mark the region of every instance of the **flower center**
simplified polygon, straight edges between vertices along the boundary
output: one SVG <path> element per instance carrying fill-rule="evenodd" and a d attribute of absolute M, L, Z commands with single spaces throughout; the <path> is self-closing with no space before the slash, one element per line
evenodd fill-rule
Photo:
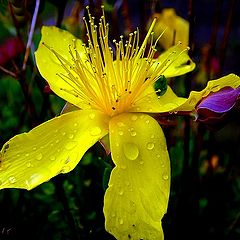
<path fill-rule="evenodd" d="M 83 19 L 85 23 L 87 32 L 88 43 L 83 45 L 84 52 L 78 52 L 76 48 L 76 39 L 69 46 L 69 52 L 71 56 L 71 61 L 67 60 L 50 47 L 43 43 L 48 48 L 52 51 L 57 58 L 67 74 L 58 74 L 59 77 L 72 87 L 72 91 L 61 89 L 77 96 L 83 108 L 91 108 L 100 110 L 110 116 L 116 115 L 130 110 L 139 98 L 142 92 L 157 81 L 159 77 L 169 64 L 168 58 L 161 63 L 154 61 L 154 55 L 156 51 L 155 47 L 158 40 L 153 43 L 153 35 L 152 31 L 156 20 L 153 21 L 145 38 L 141 46 L 139 48 L 139 34 L 138 30 L 129 34 L 128 40 L 124 40 L 122 35 L 119 41 L 114 40 L 111 45 L 108 38 L 109 26 L 105 20 L 104 11 L 97 26 L 87 7 L 89 20 Z M 147 49 L 147 44 L 150 38 L 150 45 Z"/>

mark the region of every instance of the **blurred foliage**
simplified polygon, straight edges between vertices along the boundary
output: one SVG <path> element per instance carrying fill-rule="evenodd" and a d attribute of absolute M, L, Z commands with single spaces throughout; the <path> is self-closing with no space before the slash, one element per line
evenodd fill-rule
<path fill-rule="evenodd" d="M 177 239 L 223 239 L 234 240 L 240 239 L 240 152 L 239 148 L 240 132 L 240 112 L 234 111 L 230 115 L 224 127 L 217 132 L 210 132 L 204 125 L 199 125 L 191 119 L 173 115 L 171 120 L 173 124 L 163 126 L 167 139 L 172 169 L 172 187 L 168 212 L 163 220 L 163 224 L 166 240 Z M 68 240 L 85 239 L 90 240 L 115 239 L 104 230 L 103 199 L 112 167 L 111 159 L 100 145 L 96 144 L 87 153 L 75 169 L 68 174 L 59 176 L 29 192 L 24 190 L 8 189 L 0 190 L 0 239 Z M 85 39 L 85 31 L 81 18 L 84 14 L 84 6 L 88 3 L 97 17 L 101 14 L 100 10 L 101 1 L 41 1 L 41 3 L 26 71 L 22 70 L 25 48 L 20 51 L 17 44 L 5 45 L 13 38 L 21 40 L 26 47 L 35 1 L 30 0 L 20 1 L 0 0 L 0 48 L 10 46 L 5 55 L 0 51 L 1 66 L 0 77 L 0 141 L 1 145 L 15 134 L 27 131 L 38 124 L 59 114 L 65 102 L 50 91 L 44 80 L 39 74 L 35 65 L 33 54 L 38 45 L 41 26 L 46 24 L 60 26 Z M 239 56 L 240 45 L 239 40 L 239 20 L 236 24 L 236 9 L 240 9 L 239 1 L 233 9 L 232 1 L 208 1 L 202 0 L 194 3 L 193 9 L 194 21 L 194 32 L 191 39 L 193 47 L 192 55 L 198 66 L 194 73 L 186 77 L 178 77 L 169 81 L 180 96 L 186 96 L 189 91 L 189 86 L 195 89 L 202 88 L 210 77 L 214 78 L 224 73 L 234 72 L 239 74 L 239 68 L 235 67 L 240 63 Z M 189 1 L 138 1 L 134 0 L 122 1 L 106 1 L 106 14 L 112 27 L 112 37 L 116 38 L 121 34 L 126 34 L 138 26 L 143 37 L 147 21 L 155 11 L 159 12 L 166 7 L 173 7 L 180 16 L 187 18 Z M 223 32 L 231 31 L 225 51 L 219 54 L 221 43 L 217 41 L 223 38 Z M 224 20 L 228 19 L 231 12 L 235 15 L 231 25 L 226 29 Z M 219 9 L 220 13 L 216 10 L 216 5 Z M 185 131 L 189 125 L 189 132 Z"/>

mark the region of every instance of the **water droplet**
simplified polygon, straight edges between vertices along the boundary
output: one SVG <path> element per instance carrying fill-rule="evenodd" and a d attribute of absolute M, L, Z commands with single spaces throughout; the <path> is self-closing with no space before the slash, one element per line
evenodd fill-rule
<path fill-rule="evenodd" d="M 123 145 L 123 149 L 124 155 L 125 155 L 127 159 L 132 160 L 138 159 L 137 158 L 139 155 L 139 150 L 136 144 L 132 143 L 126 143 Z"/>
<path fill-rule="evenodd" d="M 10 178 L 9 176 L 9 181 L 12 185 L 13 184 L 16 182 L 16 178 L 12 176 Z"/>
<path fill-rule="evenodd" d="M 58 138 L 55 142 L 55 143 L 59 143 L 59 139 Z"/>
<path fill-rule="evenodd" d="M 124 191 L 122 190 L 121 191 L 120 189 L 119 194 L 121 197 L 124 193 Z"/>
<path fill-rule="evenodd" d="M 122 122 L 117 122 L 117 125 L 120 127 L 122 127 L 126 125 Z"/>
<path fill-rule="evenodd" d="M 89 117 L 92 121 L 95 117 L 95 113 L 90 113 L 89 116 Z"/>
<path fill-rule="evenodd" d="M 51 156 L 50 159 L 52 161 L 54 161 L 56 159 L 55 156 Z"/>
<path fill-rule="evenodd" d="M 112 218 L 115 218 L 116 216 L 115 212 L 114 214 L 113 212 L 111 215 Z"/>
<path fill-rule="evenodd" d="M 78 125 L 78 123 L 74 123 L 74 127 L 77 127 Z"/>
<path fill-rule="evenodd" d="M 138 117 L 137 115 L 133 115 L 131 118 L 132 121 L 136 121 Z"/>
<path fill-rule="evenodd" d="M 25 156 L 28 157 L 29 155 L 29 153 L 26 153 Z"/>
<path fill-rule="evenodd" d="M 137 107 L 136 110 L 139 111 L 140 111 L 140 107 Z"/>
<path fill-rule="evenodd" d="M 148 109 L 149 113 L 150 112 L 154 110 L 151 108 Z"/>
<path fill-rule="evenodd" d="M 149 142 L 148 144 L 147 142 L 147 148 L 148 150 L 152 150 L 154 148 L 155 144 L 153 142 Z"/>
<path fill-rule="evenodd" d="M 118 134 L 121 136 L 124 134 L 123 131 L 119 130 L 121 131 L 118 131 Z"/>
<path fill-rule="evenodd" d="M 123 225 L 123 219 L 120 218 L 119 220 L 119 224 L 122 225 Z"/>
<path fill-rule="evenodd" d="M 139 162 L 141 166 L 142 165 L 144 164 L 144 161 L 141 161 Z"/>
<path fill-rule="evenodd" d="M 151 136 L 151 138 L 152 140 L 155 136 L 153 133 Z"/>
<path fill-rule="evenodd" d="M 26 181 L 27 186 L 30 188 L 32 188 L 38 185 L 41 180 L 42 176 L 38 174 L 37 175 L 36 173 L 32 175 L 28 181 Z"/>
<path fill-rule="evenodd" d="M 119 143 L 117 141 L 115 144 L 116 147 L 119 147 Z"/>
<path fill-rule="evenodd" d="M 126 165 L 121 165 L 121 169 L 125 170 L 127 168 Z M 119 156 L 118 157 L 119 159 Z"/>
<path fill-rule="evenodd" d="M 74 138 L 74 134 L 70 133 L 68 136 L 69 139 L 73 139 Z"/>
<path fill-rule="evenodd" d="M 33 147 L 33 149 L 35 152 L 37 148 L 35 147 Z"/>
<path fill-rule="evenodd" d="M 162 176 L 164 180 L 168 180 L 169 178 L 170 177 L 166 174 L 162 174 L 164 175 Z"/>
<path fill-rule="evenodd" d="M 131 131 L 130 134 L 132 136 L 136 136 L 138 134 L 134 131 Z"/>
<path fill-rule="evenodd" d="M 66 151 L 67 150 L 72 150 L 75 146 L 76 148 L 77 142 L 73 141 L 72 142 L 68 142 L 65 146 Z"/>
<path fill-rule="evenodd" d="M 30 161 L 28 162 L 26 163 L 28 164 L 26 164 L 28 168 L 33 166 Z"/>
<path fill-rule="evenodd" d="M 36 159 L 39 160 L 43 159 L 42 158 L 42 154 L 40 153 L 36 155 Z"/>
<path fill-rule="evenodd" d="M 66 132 L 62 132 L 62 135 L 65 136 L 66 134 Z"/>
<path fill-rule="evenodd" d="M 150 121 L 148 120 L 144 121 L 147 123 L 145 124 L 149 124 Z"/>
<path fill-rule="evenodd" d="M 98 126 L 94 127 L 90 129 L 90 133 L 92 136 L 96 136 L 101 134 L 102 130 L 101 131 L 100 127 L 96 127 Z"/>
<path fill-rule="evenodd" d="M 65 166 L 61 169 L 60 173 L 65 173 L 69 172 L 71 168 L 69 167 L 71 166 Z"/>

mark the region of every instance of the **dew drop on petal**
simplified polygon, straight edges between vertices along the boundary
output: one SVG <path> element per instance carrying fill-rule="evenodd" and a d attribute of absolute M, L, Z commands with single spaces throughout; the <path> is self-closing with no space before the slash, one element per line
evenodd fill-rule
<path fill-rule="evenodd" d="M 90 133 L 92 136 L 96 136 L 101 134 L 102 131 L 101 128 L 96 126 L 97 127 L 94 127 L 90 129 Z"/>
<path fill-rule="evenodd" d="M 131 131 L 130 134 L 132 136 L 136 136 L 138 134 L 134 131 Z"/>
<path fill-rule="evenodd" d="M 74 123 L 74 127 L 77 127 L 78 125 L 78 123 Z"/>
<path fill-rule="evenodd" d="M 152 150 L 154 148 L 155 144 L 153 142 L 149 142 L 148 144 L 147 142 L 147 148 L 148 150 Z"/>
<path fill-rule="evenodd" d="M 68 136 L 69 139 L 73 139 L 74 138 L 74 134 L 70 133 Z"/>
<path fill-rule="evenodd" d="M 55 143 L 59 143 L 59 139 L 58 138 L 55 142 Z"/>
<path fill-rule="evenodd" d="M 119 219 L 119 224 L 122 225 L 123 225 L 123 219 Z"/>
<path fill-rule="evenodd" d="M 62 135 L 65 136 L 66 134 L 66 132 L 62 132 Z"/>
<path fill-rule="evenodd" d="M 140 161 L 139 164 L 142 165 L 144 164 L 144 161 Z"/>
<path fill-rule="evenodd" d="M 124 193 L 124 191 L 122 190 L 121 191 L 120 189 L 119 194 L 121 197 Z"/>
<path fill-rule="evenodd" d="M 12 176 L 10 177 L 9 178 L 9 183 L 14 184 L 16 182 L 16 178 Z"/>
<path fill-rule="evenodd" d="M 29 160 L 26 165 L 28 168 L 33 166 Z"/>
<path fill-rule="evenodd" d="M 121 131 L 118 131 L 118 134 L 121 136 L 124 134 L 123 131 L 119 130 Z"/>
<path fill-rule="evenodd" d="M 149 124 L 150 121 L 148 120 L 144 121 L 147 123 L 145 124 Z"/>
<path fill-rule="evenodd" d="M 39 160 L 43 159 L 41 158 L 43 157 L 41 153 L 40 153 L 36 155 L 36 159 Z"/>
<path fill-rule="evenodd" d="M 89 116 L 89 117 L 92 121 L 95 117 L 95 113 L 90 113 Z"/>
<path fill-rule="evenodd" d="M 124 144 L 123 145 L 123 149 L 124 155 L 125 155 L 127 159 L 132 160 L 138 159 L 137 158 L 139 155 L 139 150 L 136 144 L 132 143 L 126 143 Z"/>
<path fill-rule="evenodd" d="M 73 142 L 68 142 L 65 146 L 66 151 L 67 150 L 72 150 L 75 146 L 76 148 L 77 142 L 71 141 Z"/>
<path fill-rule="evenodd" d="M 33 151 L 36 151 L 37 148 L 35 147 L 33 147 Z"/>
<path fill-rule="evenodd" d="M 132 121 L 136 121 L 138 117 L 137 115 L 133 115 L 131 118 Z"/>
<path fill-rule="evenodd" d="M 29 155 L 29 153 L 26 153 L 25 156 L 28 157 Z"/>
<path fill-rule="evenodd" d="M 168 180 L 169 178 L 170 177 L 166 174 L 163 174 L 162 178 L 164 179 L 162 180 Z"/>
<path fill-rule="evenodd" d="M 50 159 L 52 161 L 54 161 L 56 159 L 55 156 L 51 156 Z"/>
<path fill-rule="evenodd" d="M 117 125 L 120 127 L 122 127 L 126 125 L 122 122 L 117 122 Z"/>

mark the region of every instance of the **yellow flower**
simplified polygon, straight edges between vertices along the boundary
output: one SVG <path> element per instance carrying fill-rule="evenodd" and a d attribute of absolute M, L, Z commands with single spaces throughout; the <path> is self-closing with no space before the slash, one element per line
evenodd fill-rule
<path fill-rule="evenodd" d="M 159 41 L 159 43 L 164 47 L 162 48 L 167 49 L 174 44 L 175 44 L 180 41 L 182 43 L 182 47 L 185 48 L 188 46 L 189 36 L 189 25 L 188 21 L 182 18 L 176 14 L 175 9 L 171 8 L 165 8 L 167 9 L 163 9 L 161 13 L 155 13 L 152 17 L 157 18 L 157 21 L 154 28 L 154 32 L 159 34 L 163 32 L 165 32 Z"/>
<path fill-rule="evenodd" d="M 139 46 L 139 35 L 138 31 L 131 33 L 127 42 L 121 36 L 119 42 L 115 41 L 110 46 L 108 37 L 109 27 L 103 15 L 97 28 L 93 18 L 89 12 L 89 23 L 85 19 L 89 38 L 87 46 L 69 33 L 54 27 L 42 27 L 42 38 L 35 56 L 38 68 L 41 74 L 48 82 L 52 90 L 58 95 L 76 107 L 70 111 L 46 122 L 26 133 L 17 135 L 4 144 L 0 157 L 0 188 L 18 188 L 31 189 L 61 173 L 66 173 L 74 169 L 86 151 L 104 136 L 109 135 L 110 145 L 112 158 L 115 165 L 110 177 L 109 186 L 105 194 L 104 203 L 105 225 L 107 230 L 118 239 L 163 239 L 161 220 L 167 209 L 170 189 L 170 163 L 165 138 L 162 130 L 158 123 L 152 116 L 156 113 L 165 113 L 171 111 L 192 111 L 198 102 L 212 91 L 218 91 L 226 85 L 235 88 L 240 85 L 239 78 L 233 74 L 216 81 L 211 81 L 207 87 L 201 92 L 193 92 L 188 99 L 177 97 L 169 87 L 164 86 L 164 82 L 158 83 L 165 78 L 160 75 L 175 76 L 186 73 L 194 68 L 194 64 L 189 58 L 186 50 L 182 50 L 176 45 L 161 55 L 158 59 L 154 59 L 155 46 L 153 42 L 147 51 L 147 41 L 152 39 L 152 32 L 155 22 L 154 20 L 141 46 Z"/>

